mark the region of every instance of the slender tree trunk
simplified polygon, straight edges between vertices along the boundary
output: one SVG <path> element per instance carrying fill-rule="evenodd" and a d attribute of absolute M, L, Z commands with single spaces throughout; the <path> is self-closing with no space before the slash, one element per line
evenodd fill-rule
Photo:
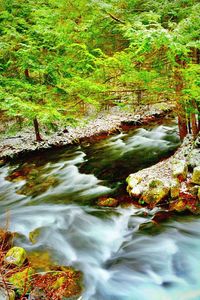
<path fill-rule="evenodd" d="M 26 79 L 30 79 L 30 77 L 29 70 L 27 69 L 25 69 L 24 74 L 26 78 Z"/>
<path fill-rule="evenodd" d="M 179 114 L 178 116 L 178 120 L 179 134 L 181 140 L 183 140 L 186 135 L 187 135 L 188 131 L 186 120 L 186 118 L 182 115 Z"/>
<path fill-rule="evenodd" d="M 191 113 L 191 117 L 192 129 L 192 133 L 195 137 L 198 134 L 199 130 L 198 126 L 200 125 L 197 123 L 197 119 L 195 111 L 197 110 L 198 112 L 198 106 L 195 100 L 192 100 L 191 103 L 193 107 L 194 111 L 194 112 Z"/>
<path fill-rule="evenodd" d="M 187 122 L 186 112 L 184 107 L 181 101 L 183 86 L 183 80 L 180 68 L 184 67 L 184 63 L 177 55 L 176 62 L 179 65 L 177 65 L 174 77 L 176 86 L 175 85 L 176 97 L 176 107 L 178 116 L 178 120 L 179 134 L 181 140 L 185 139 L 184 138 L 187 134 L 188 133 Z"/>
<path fill-rule="evenodd" d="M 41 142 L 39 141 L 43 141 L 43 140 L 40 134 L 39 128 L 39 124 L 37 118 L 35 117 L 33 121 L 34 125 L 36 140 L 36 141 Z"/>
<path fill-rule="evenodd" d="M 190 133 L 192 133 L 191 122 L 191 117 L 190 114 L 187 118 L 187 123 L 188 133 L 192 134 Z"/>
<path fill-rule="evenodd" d="M 196 136 L 198 134 L 199 130 L 197 124 L 196 116 L 193 112 L 191 115 L 192 130 L 193 135 Z"/>
<path fill-rule="evenodd" d="M 142 97 L 142 91 L 141 90 L 137 90 L 136 93 L 137 97 L 137 101 L 138 105 L 141 105 Z"/>

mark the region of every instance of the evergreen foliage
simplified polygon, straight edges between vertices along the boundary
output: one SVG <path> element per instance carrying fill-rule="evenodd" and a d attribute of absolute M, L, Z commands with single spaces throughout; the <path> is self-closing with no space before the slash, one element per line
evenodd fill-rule
<path fill-rule="evenodd" d="M 0 0 L 0 110 L 11 117 L 20 117 L 24 123 L 31 123 L 37 118 L 41 124 L 52 125 L 79 117 L 87 105 L 93 105 L 99 108 L 111 103 L 116 99 L 132 101 L 132 105 L 161 101 L 176 101 L 180 124 L 186 123 L 186 128 L 190 122 L 190 113 L 195 118 L 199 115 L 200 107 L 200 69 L 199 65 L 200 57 L 200 4 L 198 0 L 146 0 L 79 0 L 75 1 L 67 0 Z"/>

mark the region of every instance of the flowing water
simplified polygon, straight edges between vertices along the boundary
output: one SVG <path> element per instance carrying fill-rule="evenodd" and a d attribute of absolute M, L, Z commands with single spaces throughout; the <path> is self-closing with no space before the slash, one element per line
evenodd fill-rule
<path fill-rule="evenodd" d="M 1 210 L 0 221 L 3 226 L 8 218 L 10 229 L 19 233 L 16 243 L 30 251 L 48 251 L 57 264 L 73 266 L 84 272 L 85 290 L 83 296 L 83 300 L 196 300 L 200 299 L 200 221 L 198 217 L 187 217 L 181 216 L 164 222 L 152 230 L 141 229 L 141 224 L 145 224 L 151 219 L 155 212 L 132 206 L 112 208 L 100 208 L 95 205 L 97 199 L 103 195 L 116 195 L 122 192 L 126 176 L 130 173 L 151 165 L 170 154 L 175 150 L 179 143 L 176 124 L 166 123 L 167 124 L 143 128 L 121 133 L 91 144 L 85 142 L 79 146 L 73 146 L 28 157 L 0 169 L 0 206 Z"/>

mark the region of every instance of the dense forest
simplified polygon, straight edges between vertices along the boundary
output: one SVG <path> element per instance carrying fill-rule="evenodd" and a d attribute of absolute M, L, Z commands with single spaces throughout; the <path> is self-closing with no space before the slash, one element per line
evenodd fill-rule
<path fill-rule="evenodd" d="M 63 0 L 1 0 L 0 9 L 1 31 L 0 83 L 0 106 L 1 118 L 9 118 L 14 119 L 20 128 L 29 124 L 34 123 L 36 130 L 39 123 L 56 128 L 60 124 L 72 123 L 86 113 L 89 107 L 94 106 L 97 110 L 115 104 L 122 106 L 130 104 L 134 107 L 142 104 L 166 101 L 170 103 L 175 102 L 179 123 L 180 134 L 182 138 L 189 132 L 198 133 L 200 125 L 198 119 L 200 108 L 200 40 L 200 4 L 198 0 L 154 0 L 150 1 L 138 0 L 81 0 L 77 1 Z"/>

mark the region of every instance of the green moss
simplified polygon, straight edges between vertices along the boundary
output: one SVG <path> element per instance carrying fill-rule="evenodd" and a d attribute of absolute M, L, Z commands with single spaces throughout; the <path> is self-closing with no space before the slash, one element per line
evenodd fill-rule
<path fill-rule="evenodd" d="M 9 282 L 15 286 L 18 290 L 19 294 L 23 293 L 24 290 L 30 290 L 31 286 L 31 276 L 33 275 L 34 271 L 31 267 L 29 267 L 20 272 L 18 272 L 12 275 L 8 280 Z"/>
<path fill-rule="evenodd" d="M 6 253 L 5 260 L 7 263 L 16 265 L 20 267 L 21 266 L 22 266 L 27 257 L 26 251 L 23 248 L 19 247 L 13 247 Z"/>

